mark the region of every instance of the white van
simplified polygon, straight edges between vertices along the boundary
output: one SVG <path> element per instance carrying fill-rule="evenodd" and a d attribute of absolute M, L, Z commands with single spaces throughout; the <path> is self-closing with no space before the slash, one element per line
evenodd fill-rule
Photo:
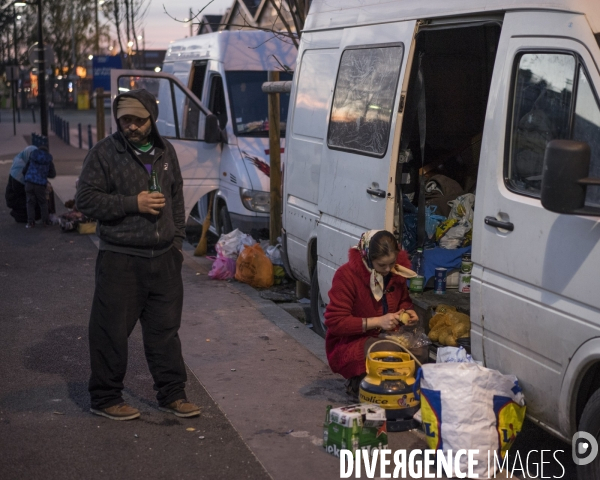
<path fill-rule="evenodd" d="M 126 70 L 111 70 L 111 91 L 113 100 L 118 93 L 134 88 L 145 88 L 155 94 L 159 107 L 158 129 L 173 144 L 177 153 L 183 176 L 186 213 L 201 222 L 207 213 L 209 193 L 215 193 L 213 205 L 211 230 L 217 234 L 226 233 L 236 228 L 248 233 L 255 229 L 269 228 L 270 168 L 267 95 L 260 90 L 270 71 L 280 71 L 287 67 L 291 72 L 280 72 L 280 80 L 291 80 L 297 52 L 295 47 L 270 33 L 259 31 L 223 31 L 188 38 L 171 43 L 167 51 L 162 72 Z M 281 95 L 281 134 L 284 138 L 289 95 Z M 113 132 L 117 128 L 113 121 Z"/>
<path fill-rule="evenodd" d="M 530 418 L 567 441 L 580 427 L 600 431 L 600 188 L 577 184 L 581 177 L 600 177 L 600 2 L 580 0 L 476 0 L 444 1 L 394 0 L 378 3 L 349 0 L 314 0 L 303 32 L 291 94 L 286 143 L 283 220 L 287 269 L 296 279 L 310 284 L 314 326 L 323 331 L 322 316 L 335 270 L 347 261 L 348 250 L 366 229 L 388 229 L 400 237 L 402 221 L 402 192 L 415 191 L 418 169 L 435 167 L 476 195 L 472 253 L 474 264 L 470 297 L 472 354 L 491 368 L 517 375 L 526 393 Z M 546 143 L 553 139 L 562 139 L 547 156 L 559 163 L 542 169 Z M 581 148 L 569 140 L 585 142 L 591 149 L 591 160 Z M 544 206 L 541 200 L 542 175 L 546 175 Z"/>

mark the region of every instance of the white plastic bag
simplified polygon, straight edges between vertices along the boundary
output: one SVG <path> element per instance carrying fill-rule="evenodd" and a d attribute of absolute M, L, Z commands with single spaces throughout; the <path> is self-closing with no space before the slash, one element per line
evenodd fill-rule
<path fill-rule="evenodd" d="M 478 462 L 472 471 L 481 478 L 493 478 L 496 466 L 494 455 L 501 461 L 521 430 L 525 415 L 525 401 L 516 377 L 512 375 L 505 375 L 495 370 L 485 368 L 475 363 L 436 363 L 423 365 L 417 377 L 417 383 L 420 378 L 420 392 L 422 425 L 427 437 L 428 448 L 436 450 L 440 450 L 447 455 L 449 449 L 454 453 L 461 449 L 480 450 L 472 458 Z M 467 472 L 468 457 L 465 455 L 460 458 L 460 470 Z M 488 466 L 488 453 L 491 460 Z"/>
<path fill-rule="evenodd" d="M 441 347 L 437 349 L 436 363 L 477 363 L 472 357 L 462 346 L 458 347 L 446 346 L 448 347 Z"/>
<path fill-rule="evenodd" d="M 238 247 L 238 252 L 237 250 L 238 255 L 244 250 L 244 246 L 251 246 L 256 244 L 257 243 L 252 236 L 248 234 L 242 233 L 240 243 Z"/>
<path fill-rule="evenodd" d="M 267 256 L 271 261 L 273 265 L 277 265 L 282 266 L 283 262 L 281 256 L 281 245 L 274 245 L 276 246 L 269 245 L 265 250 L 265 252 Z"/>
<path fill-rule="evenodd" d="M 236 229 L 227 234 L 222 234 L 219 239 L 215 248 L 216 248 L 217 253 L 228 258 L 236 259 L 239 254 L 243 249 L 244 245 L 248 245 L 250 246 L 256 243 L 251 236 L 242 232 L 238 229 Z"/>
<path fill-rule="evenodd" d="M 471 225 L 467 222 L 457 224 L 449 229 L 439 241 L 439 247 L 446 249 L 455 249 L 460 247 L 463 243 L 465 235 L 471 230 Z"/>
<path fill-rule="evenodd" d="M 475 201 L 475 194 L 468 194 L 460 195 L 454 200 L 447 203 L 451 208 L 448 218 L 451 219 L 462 220 L 468 222 L 471 226 L 473 222 L 474 211 L 473 209 Z"/>

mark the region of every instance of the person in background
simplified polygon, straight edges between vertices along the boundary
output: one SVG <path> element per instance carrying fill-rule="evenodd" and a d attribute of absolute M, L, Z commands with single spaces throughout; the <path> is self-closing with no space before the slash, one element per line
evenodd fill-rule
<path fill-rule="evenodd" d="M 416 325 L 419 320 L 408 293 L 406 278 L 414 277 L 406 251 L 400 250 L 396 239 L 392 233 L 384 230 L 370 230 L 362 234 L 358 245 L 349 250 L 349 261 L 336 271 L 329 294 L 330 301 L 325 310 L 326 340 L 326 353 L 330 367 L 334 373 L 338 373 L 348 380 L 346 384 L 347 393 L 355 400 L 358 396 L 359 385 L 366 373 L 365 361 L 368 349 L 377 341 L 386 338 L 385 332 L 397 330 L 401 324 L 400 315 L 404 313 L 408 314 L 407 325 Z M 395 343 L 391 341 L 376 346 L 374 350 L 404 351 Z"/>
<path fill-rule="evenodd" d="M 186 399 L 185 386 L 187 379 L 178 332 L 180 327 L 183 301 L 183 285 L 181 271 L 183 262 L 182 243 L 185 236 L 185 214 L 182 177 L 176 153 L 172 145 L 159 134 L 156 124 L 158 109 L 156 98 L 143 88 L 119 94 L 114 100 L 113 109 L 118 131 L 97 143 L 86 157 L 77 187 L 76 208 L 85 215 L 98 220 L 99 251 L 96 263 L 96 285 L 89 323 L 89 340 L 91 363 L 89 390 L 91 398 L 91 412 L 114 420 L 130 420 L 140 416 L 139 410 L 125 403 L 122 394 L 128 358 L 128 338 L 139 318 L 142 329 L 145 353 L 156 391 L 159 409 L 181 417 L 192 417 L 200 414 L 200 408 Z M 161 192 L 148 192 L 152 172 L 156 173 Z"/>
<path fill-rule="evenodd" d="M 31 228 L 35 227 L 35 213 L 36 205 L 39 205 L 41 215 L 42 225 L 47 226 L 52 225 L 49 216 L 47 193 L 47 188 L 48 178 L 55 178 L 56 172 L 52 155 L 50 154 L 47 146 L 41 146 L 29 153 L 29 158 L 23 170 L 27 203 L 27 221 L 26 228 Z"/>
<path fill-rule="evenodd" d="M 38 148 L 34 146 L 29 146 L 14 157 L 10 172 L 5 194 L 6 206 L 11 209 L 10 214 L 18 223 L 27 223 L 27 197 L 25 191 L 25 183 L 23 170 L 29 159 L 30 154 Z M 41 218 L 40 211 L 38 206 L 35 213 L 35 220 Z"/>

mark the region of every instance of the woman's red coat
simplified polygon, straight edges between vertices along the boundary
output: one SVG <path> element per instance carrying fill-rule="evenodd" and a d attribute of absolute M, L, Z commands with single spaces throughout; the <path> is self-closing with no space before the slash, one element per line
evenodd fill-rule
<path fill-rule="evenodd" d="M 363 334 L 362 327 L 362 318 L 383 316 L 383 302 L 375 300 L 370 289 L 370 274 L 365 266 L 357 249 L 349 249 L 349 262 L 340 267 L 335 273 L 329 295 L 329 303 L 325 311 L 326 339 L 326 352 L 329 364 L 333 372 L 338 373 L 347 378 L 366 373 L 364 345 L 368 338 L 378 336 L 378 329 L 372 329 Z M 385 296 L 387 301 L 389 314 L 403 309 L 414 309 L 409 296 L 405 278 L 398 275 L 392 275 L 387 287 Z M 396 263 L 411 268 L 406 252 L 400 250 Z"/>

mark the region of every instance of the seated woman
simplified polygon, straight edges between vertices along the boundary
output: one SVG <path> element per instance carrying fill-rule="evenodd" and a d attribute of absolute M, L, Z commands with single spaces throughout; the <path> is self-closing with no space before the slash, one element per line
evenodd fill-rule
<path fill-rule="evenodd" d="M 395 331 L 401 324 L 400 315 L 405 312 L 409 315 L 406 325 L 416 325 L 418 317 L 410 300 L 405 278 L 414 277 L 406 252 L 400 250 L 396 239 L 390 232 L 383 230 L 371 230 L 362 235 L 358 245 L 349 250 L 349 261 L 336 271 L 329 294 L 330 302 L 325 310 L 326 340 L 326 352 L 330 368 L 347 379 L 347 394 L 357 398 L 360 382 L 366 373 L 365 359 L 367 351 L 372 344 L 386 336 L 384 332 Z M 375 350 L 403 351 L 395 342 L 375 346 Z"/>

